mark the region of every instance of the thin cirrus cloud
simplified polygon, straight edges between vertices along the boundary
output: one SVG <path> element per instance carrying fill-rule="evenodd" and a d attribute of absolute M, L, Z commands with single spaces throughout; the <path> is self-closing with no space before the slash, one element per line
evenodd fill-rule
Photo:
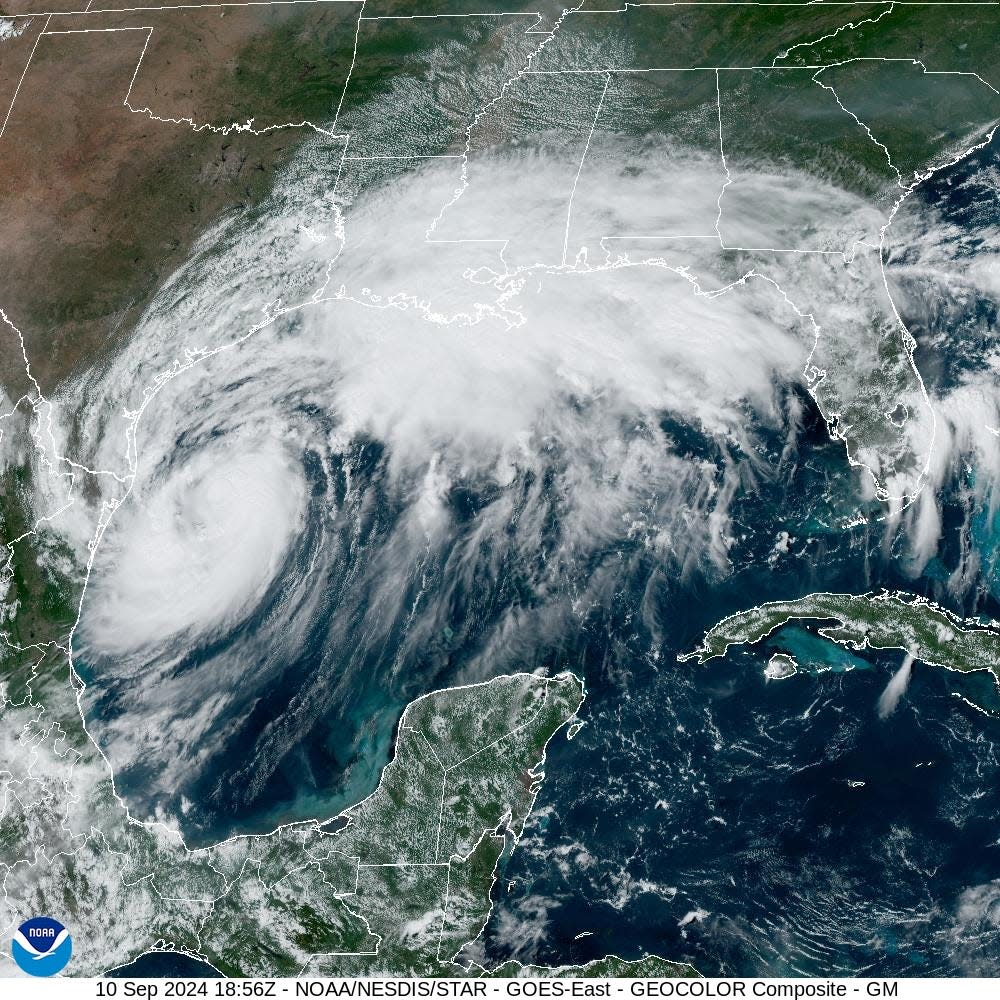
<path fill-rule="evenodd" d="M 113 364 L 78 385 L 86 400 L 77 437 L 91 466 L 115 472 L 132 487 L 100 538 L 82 610 L 75 651 L 96 669 L 87 704 L 106 699 L 94 732 L 117 769 L 140 768 L 150 800 L 167 809 L 232 737 L 234 720 L 246 715 L 323 625 L 325 652 L 310 694 L 289 694 L 289 707 L 247 756 L 247 786 L 265 782 L 293 741 L 320 713 L 335 711 L 333 664 L 374 657 L 390 682 L 410 659 L 420 660 L 472 594 L 495 611 L 490 620 L 462 611 L 480 650 L 464 668 L 471 677 L 514 667 L 567 628 L 580 609 L 607 600 L 619 569 L 593 565 L 594 554 L 638 539 L 666 565 L 725 573 L 732 539 L 728 505 L 763 468 L 756 446 L 760 428 L 778 428 L 794 439 L 798 420 L 786 397 L 814 347 L 815 327 L 806 314 L 835 304 L 844 337 L 853 329 L 841 281 L 858 281 L 839 255 L 789 260 L 720 254 L 717 238 L 604 242 L 596 233 L 634 232 L 635 205 L 657 201 L 659 218 L 679 218 L 704 168 L 702 155 L 672 149 L 631 178 L 627 197 L 608 197 L 599 216 L 577 204 L 570 237 L 566 200 L 550 197 L 576 169 L 550 151 L 524 172 L 502 151 L 478 158 L 475 180 L 507 191 L 506 204 L 530 206 L 532 227 L 554 237 L 529 249 L 488 237 L 495 220 L 486 201 L 460 197 L 456 161 L 431 161 L 337 200 L 330 165 L 307 149 L 254 224 L 233 218 L 203 238 L 189 262 L 171 278 Z M 818 185 L 807 198 L 811 212 L 824 197 L 841 231 L 863 204 L 841 191 Z M 717 461 L 679 447 L 664 428 L 665 415 L 714 444 Z M 513 601 L 500 582 L 513 559 L 534 596 L 529 606 Z M 470 515 L 457 516 L 453 497 L 464 488 L 480 497 Z M 795 184 L 807 178 L 782 174 L 782 205 Z M 599 199 L 599 170 L 580 189 Z M 447 205 L 452 237 L 434 223 Z M 119 499 L 123 488 L 106 476 L 100 483 Z M 79 517 L 74 535 L 81 549 L 88 536 Z M 863 338 L 867 313 L 858 306 L 857 330 Z M 194 745 L 186 719 L 194 718 L 201 736 Z M 773 169 L 752 182 L 765 190 Z"/>

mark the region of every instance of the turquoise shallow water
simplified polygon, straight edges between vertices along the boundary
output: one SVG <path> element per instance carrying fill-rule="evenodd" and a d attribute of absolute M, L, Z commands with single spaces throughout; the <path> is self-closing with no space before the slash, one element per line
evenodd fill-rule
<path fill-rule="evenodd" d="M 762 643 L 700 666 L 672 664 L 670 656 L 640 665 L 606 649 L 593 659 L 589 723 L 575 743 L 556 747 L 543 796 L 546 824 L 533 826 L 510 866 L 487 936 L 493 952 L 550 960 L 586 960 L 612 951 L 632 957 L 647 951 L 691 962 L 704 973 L 780 975 L 999 975 L 1000 963 L 1000 702 L 990 673 L 961 674 L 916 663 L 904 698 L 889 719 L 877 716 L 878 697 L 901 662 L 902 653 L 854 653 L 793 624 Z M 740 526 L 775 522 L 778 509 L 790 534 L 820 536 L 810 554 L 765 569 L 765 551 L 747 552 L 741 570 L 724 584 L 665 588 L 661 612 L 671 651 L 691 649 L 701 631 L 735 609 L 818 590 L 863 592 L 877 586 L 923 593 L 963 614 L 997 618 L 999 521 L 979 495 L 969 465 L 960 462 L 944 496 L 940 549 L 917 578 L 905 546 L 884 550 L 876 537 L 830 531 L 817 495 L 835 496 L 837 457 L 821 445 L 818 430 L 808 466 L 773 492 L 755 490 Z M 931 390 L 947 390 L 980 365 L 996 339 L 997 306 L 968 294 L 944 308 L 949 290 L 910 286 L 906 320 L 920 342 L 917 355 Z M 998 221 L 994 149 L 936 179 L 922 194 L 954 228 L 954 254 L 978 253 L 976 228 Z M 803 669 L 779 683 L 765 682 L 762 669 L 777 649 L 795 655 Z M 953 581 L 955 568 L 980 565 L 980 572 Z"/>
<path fill-rule="evenodd" d="M 873 665 L 841 645 L 796 625 L 790 625 L 781 629 L 769 638 L 766 645 L 775 651 L 785 652 L 794 656 L 800 668 L 815 673 L 827 670 L 838 672 L 856 669 L 868 669 Z"/>
<path fill-rule="evenodd" d="M 309 453 L 302 458 L 313 492 L 308 521 L 271 591 L 241 626 L 187 651 L 173 667 L 179 677 L 231 649 L 246 650 L 245 669 L 224 720 L 207 736 L 200 764 L 157 800 L 147 779 L 163 761 L 141 760 L 120 774 L 119 788 L 134 802 L 179 813 L 181 795 L 195 805 L 181 820 L 193 845 L 299 818 L 329 815 L 375 788 L 404 704 L 427 691 L 514 670 L 574 670 L 586 679 L 585 726 L 574 741 L 554 740 L 536 816 L 502 874 L 485 942 L 489 956 L 558 963 L 649 952 L 691 962 L 705 974 L 1000 974 L 1000 721 L 972 708 L 960 695 L 990 704 L 992 680 L 916 665 L 905 697 L 892 717 L 880 720 L 875 707 L 901 656 L 851 652 L 796 625 L 706 666 L 675 662 L 718 619 L 754 604 L 823 590 L 861 593 L 881 586 L 924 594 L 964 614 L 1000 615 L 992 569 L 999 533 L 995 521 L 976 509 L 965 473 L 948 485 L 940 553 L 916 579 L 904 546 L 886 547 L 880 524 L 839 528 L 858 506 L 858 480 L 809 400 L 801 395 L 800 461 L 780 464 L 785 429 L 761 433 L 761 455 L 745 468 L 733 500 L 729 576 L 698 556 L 670 561 L 624 524 L 619 535 L 571 545 L 558 441 L 546 473 L 520 472 L 507 486 L 469 480 L 446 497 L 453 532 L 447 545 L 410 565 L 385 562 L 392 534 L 405 522 L 407 496 L 394 489 L 379 442 L 356 440 L 349 456 Z M 87 666 L 96 731 L 122 720 L 133 676 L 98 662 Z M 663 427 L 680 453 L 723 470 L 732 457 L 707 435 L 664 414 Z M 971 361 L 950 328 L 937 331 L 937 385 L 954 384 Z M 986 568 L 969 587 L 949 590 L 948 582 L 971 539 Z M 762 669 L 775 649 L 794 654 L 802 670 L 779 684 L 767 684 Z M 480 531 L 481 516 L 506 499 L 512 511 L 492 534 Z M 926 354 L 935 332 L 930 319 L 915 319 L 914 328 Z M 524 519 L 532 524 L 531 546 L 507 544 Z M 793 538 L 789 553 L 774 561 L 775 539 L 783 531 Z M 378 585 L 390 574 L 399 600 L 391 609 Z M 970 200 L 968 184 L 926 196 Z M 334 431 L 330 416 L 306 411 L 302 418 Z M 953 329 L 975 326 L 980 304 Z M 975 225 L 955 203 L 956 225 Z M 180 959 L 150 956 L 145 969 Z M 603 600 L 584 600 L 599 579 Z"/>

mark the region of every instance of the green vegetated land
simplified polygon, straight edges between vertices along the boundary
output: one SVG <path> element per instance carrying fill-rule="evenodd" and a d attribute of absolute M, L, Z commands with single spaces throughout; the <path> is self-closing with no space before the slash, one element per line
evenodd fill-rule
<path fill-rule="evenodd" d="M 292 824 L 266 836 L 237 837 L 204 850 L 186 851 L 177 833 L 129 820 L 115 796 L 104 765 L 82 730 L 72 697 L 65 656 L 38 657 L 35 672 L 16 687 L 7 682 L 1 714 L 4 731 L 17 734 L 18 750 L 6 764 L 8 793 L 0 820 L 0 871 L 6 880 L 3 920 L 17 922 L 41 911 L 74 926 L 74 975 L 94 975 L 151 949 L 175 949 L 202 956 L 227 975 L 367 974 L 482 975 L 485 969 L 452 959 L 477 937 L 491 910 L 490 892 L 504 856 L 514 848 L 542 781 L 546 744 L 575 717 L 584 697 L 581 682 L 569 673 L 550 678 L 521 674 L 431 694 L 412 703 L 402 715 L 394 754 L 373 794 L 332 821 Z M 16 664 L 4 660 L 8 678 Z"/>
<path fill-rule="evenodd" d="M 76 620 L 82 572 L 70 547 L 44 524 L 37 529 L 30 465 L 12 464 L 0 470 L 0 538 L 6 545 L 0 544 L 0 612 L 4 625 L 0 639 L 0 664 L 4 663 L 2 649 L 40 649 L 49 644 L 66 645 L 70 631 Z M 9 424 L 6 430 L 11 431 L 15 428 Z"/>
<path fill-rule="evenodd" d="M 696 3 L 664 6 L 631 6 L 624 10 L 586 11 L 570 15 L 533 67 L 544 71 L 609 69 L 618 72 L 720 70 L 720 90 L 725 92 L 723 106 L 734 120 L 730 143 L 738 154 L 816 171 L 848 189 L 871 196 L 873 184 L 895 185 L 897 167 L 906 182 L 986 132 L 1000 116 L 1000 84 L 995 79 L 993 49 L 1000 18 L 997 7 L 956 5 L 726 5 Z M 697 108 L 697 91 L 692 92 L 691 110 Z M 640 94 L 647 86 L 637 79 Z"/>
<path fill-rule="evenodd" d="M 991 58 L 1000 24 L 1000 9 L 994 4 L 952 3 L 882 3 L 863 11 L 859 6 L 843 22 L 854 26 L 825 36 L 817 34 L 812 44 L 799 44 L 780 59 L 781 64 L 809 66 L 831 65 L 853 59 L 919 59 L 929 71 L 976 73 L 999 90 L 1000 84 L 995 59 Z"/>
<path fill-rule="evenodd" d="M 707 631 L 701 644 L 680 660 L 696 659 L 700 663 L 725 655 L 730 647 L 760 642 L 791 621 L 810 627 L 819 635 L 855 649 L 899 649 L 930 665 L 963 672 L 989 671 L 1000 685 L 1000 629 L 981 627 L 981 623 L 963 619 L 923 599 L 897 593 L 886 592 L 860 595 L 817 593 L 793 601 L 767 603 L 724 619 Z"/>
<path fill-rule="evenodd" d="M 697 142 L 713 145 L 714 67 L 727 111 L 727 152 L 748 159 L 794 166 L 879 201 L 897 186 L 897 169 L 906 182 L 984 134 L 1000 115 L 993 45 L 1000 19 L 996 6 L 949 4 L 685 4 L 661 7 L 592 3 L 560 20 L 558 4 L 513 8 L 458 0 L 427 6 L 386 0 L 369 9 L 355 4 L 306 5 L 156 12 L 154 29 L 133 94 L 134 106 L 216 127 L 252 119 L 257 129 L 305 121 L 330 128 L 349 138 L 351 155 L 425 155 L 459 151 L 472 119 L 524 68 L 548 73 L 549 106 L 539 123 L 566 112 L 578 86 L 559 71 L 620 72 L 634 99 L 634 119 L 607 123 L 626 132 L 675 134 L 685 118 L 699 124 Z M 1 199 L 15 239 L 46 255 L 44 268 L 32 259 L 10 274 L 4 300 L 25 333 L 42 383 L 51 389 L 123 340 L 158 286 L 205 229 L 225 214 L 258 204 L 310 130 L 284 130 L 265 137 L 191 130 L 190 125 L 124 118 L 119 126 L 101 102 L 128 84 L 127 59 L 109 75 L 75 79 L 100 43 L 78 34 L 40 44 L 17 101 L 35 124 L 38 149 L 67 133 L 66 122 L 101 119 L 105 198 L 95 216 L 79 211 L 80 199 L 54 206 L 51 224 L 15 171 Z M 89 132 L 84 129 L 46 170 L 61 169 L 56 187 L 73 195 L 87 165 Z M 98 12 L 56 17 L 61 31 L 132 25 L 134 15 Z M 35 114 L 62 86 L 70 90 L 59 116 Z M 3 42 L 0 57 L 17 63 L 28 56 L 23 46 Z M 15 365 L 0 372 L 8 387 L 19 382 Z M 15 107 L 9 130 L 16 139 L 20 118 Z M 328 151 L 333 158 L 343 153 L 342 140 Z M 542 50 L 540 44 L 557 22 L 558 29 Z M 19 219 L 19 203 L 35 214 Z"/>
<path fill-rule="evenodd" d="M 191 853 L 176 834 L 130 821 L 81 722 L 63 644 L 75 615 L 81 572 L 70 553 L 34 525 L 30 462 L 3 472 L 2 538 L 14 546 L 4 574 L 4 645 L 0 655 L 0 711 L 9 749 L 0 764 L 8 790 L 0 820 L 0 871 L 6 879 L 5 921 L 45 911 L 73 923 L 79 951 L 72 972 L 96 972 L 158 945 L 199 953 L 230 974 L 405 971 L 456 974 L 451 958 L 476 935 L 489 914 L 489 890 L 532 805 L 547 741 L 573 718 L 583 694 L 577 679 L 520 676 L 427 696 L 409 707 L 378 791 L 345 814 L 338 831 L 304 823 Z M 983 135 L 1000 114 L 994 54 L 1000 7 L 953 5 L 685 5 L 604 11 L 595 3 L 566 19 L 532 68 L 552 73 L 545 88 L 522 86 L 517 95 L 546 93 L 552 105 L 530 111 L 539 128 L 557 126 L 565 99 L 591 90 L 561 71 L 617 71 L 605 117 L 609 132 L 626 135 L 673 134 L 705 151 L 717 148 L 721 93 L 723 141 L 735 167 L 763 162 L 793 167 L 887 205 L 913 177 Z M 84 129 L 78 151 L 58 115 L 45 118 L 62 144 L 45 177 L 87 211 L 70 217 L 54 204 L 49 231 L 39 201 L 28 204 L 18 182 L 1 191 L 4 216 L 44 260 L 22 253 L 23 272 L 8 274 L 3 304 L 24 303 L 18 318 L 45 390 L 63 384 L 125 338 L 163 279 L 216 220 L 261 205 L 304 136 L 298 132 L 224 135 L 123 115 L 121 125 L 59 99 L 59 86 L 36 86 L 33 75 L 18 98 L 103 124 L 100 144 Z M 289 118 L 331 124 L 343 98 L 339 127 L 357 155 L 452 153 L 463 149 L 471 120 L 527 62 L 543 36 L 525 33 L 535 21 L 454 0 L 418 12 L 480 14 L 484 17 L 352 22 L 313 5 L 262 20 L 198 78 L 201 38 L 188 13 L 163 14 L 158 43 L 177 30 L 177 47 L 151 50 L 147 71 L 185 57 L 199 85 L 195 110 L 157 78 L 140 80 L 150 94 L 213 123 L 255 117 L 261 126 Z M 703 662 L 737 643 L 755 643 L 791 619 L 830 621 L 819 633 L 859 648 L 900 648 L 952 670 L 998 672 L 1000 635 L 901 595 L 817 595 L 753 609 L 717 624 L 693 655 Z M 93 152 L 108 166 L 107 201 L 93 206 L 73 173 Z M 35 69 L 56 83 L 70 74 L 56 47 L 41 45 Z M 476 135 L 486 143 L 511 136 L 511 122 L 480 121 Z M 19 356 L 7 351 L 0 378 L 23 391 Z M 691 969 L 650 958 L 648 975 L 691 974 Z M 367 13 L 408 15 L 418 7 L 384 0 Z M 560 12 L 545 10 L 540 25 L 552 27 Z M 75 28 L 98 23 L 79 14 Z"/>

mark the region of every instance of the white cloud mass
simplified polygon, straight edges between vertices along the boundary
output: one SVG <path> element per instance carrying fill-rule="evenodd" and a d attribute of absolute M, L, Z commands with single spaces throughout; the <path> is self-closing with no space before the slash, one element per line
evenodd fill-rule
<path fill-rule="evenodd" d="M 613 196 L 617 171 L 593 165 L 570 205 L 577 162 L 550 145 L 479 153 L 464 188 L 460 160 L 431 160 L 375 177 L 370 163 L 339 164 L 318 139 L 290 169 L 263 214 L 228 220 L 203 238 L 189 262 L 168 282 L 115 362 L 73 387 L 85 397 L 79 451 L 90 467 L 103 469 L 105 510 L 75 645 L 101 677 L 97 696 L 115 699 L 115 717 L 95 724 L 115 768 L 143 765 L 152 792 L 173 790 L 226 740 L 233 718 L 249 711 L 322 620 L 331 650 L 352 662 L 396 642 L 391 672 L 449 624 L 453 609 L 486 580 L 500 588 L 508 559 L 526 571 L 532 605 L 509 604 L 484 630 L 470 674 L 491 674 L 567 628 L 571 617 L 607 600 L 614 573 L 583 569 L 593 554 L 638 539 L 681 574 L 696 564 L 724 573 L 732 540 L 728 504 L 761 471 L 758 434 L 778 427 L 794 441 L 800 409 L 787 393 L 804 379 L 834 417 L 856 460 L 869 466 L 890 493 L 913 491 L 931 440 L 929 410 L 906 351 L 896 349 L 887 400 L 864 384 L 867 361 L 903 335 L 886 300 L 877 252 L 766 255 L 721 253 L 718 238 L 603 239 L 638 231 L 643 204 L 683 229 L 684 212 L 705 210 L 689 193 L 712 178 L 704 154 L 646 140 L 624 196 Z M 870 226 L 871 210 L 855 197 L 786 170 L 780 177 L 783 206 L 796 185 L 810 184 L 810 232 L 820 217 L 836 220 L 833 242 Z M 307 727 L 325 707 L 318 695 L 293 704 L 247 771 L 264 783 L 296 727 Z M 676 446 L 665 417 L 690 427 L 717 450 L 717 461 Z M 495 205 L 474 193 L 503 187 L 510 233 L 497 233 Z M 460 517 L 454 498 L 463 489 L 491 499 Z M 742 177 L 763 199 L 778 173 Z M 768 219 L 767 239 L 796 221 Z M 897 426 L 885 417 L 898 403 L 908 416 Z M 82 551 L 90 533 L 79 518 L 77 542 Z M 459 228 L 446 243 L 440 218 Z M 531 230 L 532 242 L 516 246 L 516 234 Z"/>

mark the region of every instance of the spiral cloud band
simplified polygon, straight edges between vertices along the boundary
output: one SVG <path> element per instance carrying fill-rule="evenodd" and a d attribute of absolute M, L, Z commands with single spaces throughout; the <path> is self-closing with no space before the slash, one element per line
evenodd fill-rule
<path fill-rule="evenodd" d="M 258 798 L 288 800 L 304 774 L 320 795 L 331 773 L 343 773 L 343 796 L 371 781 L 369 743 L 384 745 L 392 712 L 424 685 L 523 667 L 612 593 L 623 567 L 615 547 L 626 539 L 677 572 L 725 573 L 734 537 L 729 504 L 770 469 L 761 433 L 785 440 L 780 462 L 794 462 L 806 392 L 829 411 L 858 412 L 867 390 L 836 359 L 878 351 L 870 330 L 899 339 L 893 418 L 878 412 L 868 439 L 839 424 L 862 495 L 917 496 L 934 440 L 933 415 L 886 294 L 878 251 L 863 240 L 872 230 L 871 209 L 849 194 L 811 182 L 807 217 L 837 223 L 823 242 L 840 250 L 815 254 L 722 251 L 709 214 L 706 233 L 660 240 L 614 240 L 590 235 L 634 230 L 637 205 L 656 204 L 660 218 L 705 220 L 705 154 L 670 149 L 646 156 L 624 195 L 613 170 L 580 175 L 580 202 L 553 197 L 577 168 L 554 152 L 532 154 L 530 171 L 504 151 L 479 156 L 470 168 L 432 159 L 386 179 L 345 175 L 336 152 L 318 139 L 287 172 L 264 214 L 229 219 L 203 238 L 191 260 L 168 281 L 127 348 L 77 387 L 88 401 L 78 436 L 88 466 L 100 470 L 105 510 L 75 642 L 94 732 L 139 811 L 184 817 L 195 828 L 233 819 Z M 763 169 L 741 183 L 778 207 L 756 241 L 745 211 L 740 235 L 752 244 L 795 234 L 803 219 L 796 174 Z M 502 220 L 483 189 L 503 190 L 508 215 L 529 216 L 538 244 L 518 244 L 520 218 Z M 93 529 L 91 521 L 66 517 L 63 526 L 82 553 Z"/>

